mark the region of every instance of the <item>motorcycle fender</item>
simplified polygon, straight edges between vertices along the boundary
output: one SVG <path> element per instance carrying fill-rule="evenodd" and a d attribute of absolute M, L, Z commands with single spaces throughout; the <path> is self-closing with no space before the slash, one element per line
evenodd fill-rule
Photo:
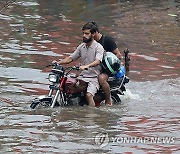
<path fill-rule="evenodd" d="M 35 99 L 38 99 L 40 101 L 49 101 L 47 100 L 51 101 L 52 99 L 52 97 L 50 96 L 44 95 L 40 95 L 42 96 L 39 96 Z"/>
<path fill-rule="evenodd" d="M 43 95 L 36 97 L 32 102 L 30 106 L 30 108 L 34 109 L 40 102 L 46 101 L 51 102 L 52 101 L 52 97 L 46 95 Z"/>

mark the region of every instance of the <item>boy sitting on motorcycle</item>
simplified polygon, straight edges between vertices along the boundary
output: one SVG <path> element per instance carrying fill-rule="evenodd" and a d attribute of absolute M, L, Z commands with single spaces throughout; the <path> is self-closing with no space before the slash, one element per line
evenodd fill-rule
<path fill-rule="evenodd" d="M 99 30 L 98 25 L 94 21 L 92 22 L 88 22 L 94 24 L 96 26 L 96 30 L 94 35 L 94 39 L 103 46 L 103 47 L 106 52 L 110 52 L 114 54 L 119 58 L 117 59 L 121 59 L 122 57 L 122 56 L 118 48 L 116 43 L 115 43 L 114 39 L 108 36 L 106 36 L 100 33 Z M 106 70 L 106 69 L 103 68 L 101 73 L 98 77 L 99 83 L 104 92 L 105 96 L 105 102 L 106 106 L 112 106 L 111 95 L 110 89 L 110 85 L 108 84 L 108 80 L 109 76 L 112 76 L 112 73 L 108 73 Z"/>

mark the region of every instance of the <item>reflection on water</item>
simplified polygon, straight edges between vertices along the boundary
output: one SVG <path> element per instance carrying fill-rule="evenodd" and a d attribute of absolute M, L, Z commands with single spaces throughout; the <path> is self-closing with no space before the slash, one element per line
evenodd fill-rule
<path fill-rule="evenodd" d="M 71 153 L 74 151 L 84 153 L 84 150 L 94 154 L 97 151 L 107 153 L 131 152 L 140 153 L 153 152 L 166 153 L 178 153 L 179 137 L 179 107 L 179 87 L 180 85 L 179 80 L 165 80 L 145 83 L 143 82 L 132 82 L 128 87 L 127 95 L 122 96 L 122 103 L 111 108 L 107 108 L 103 106 L 100 108 L 76 107 L 77 106 L 49 109 L 29 110 L 29 104 L 24 103 L 28 101 L 30 96 L 26 97 L 15 98 L 17 100 L 11 104 L 1 103 L 0 113 L 0 140 L 2 147 L 2 151 L 7 152 L 16 152 L 18 151 L 24 153 L 28 152 L 45 153 L 43 152 L 52 153 L 50 152 Z M 108 133 L 109 141 L 103 148 L 96 144 L 95 143 L 95 137 L 100 133 Z M 138 90 L 133 94 L 129 91 L 133 91 L 134 87 Z M 165 97 L 169 93 L 173 94 L 169 98 Z M 12 100 L 16 97 L 11 94 L 10 99 Z M 128 138 L 134 140 L 128 142 Z M 153 85 L 156 85 L 156 89 L 154 89 Z M 142 92 L 146 90 L 146 93 Z"/>
<path fill-rule="evenodd" d="M 179 42 L 179 2 L 174 0 L 164 1 L 149 1 L 145 0 L 141 1 L 130 1 L 108 0 L 101 1 L 67 0 L 35 0 L 30 1 L 26 0 L 16 2 L 10 5 L 7 9 L 3 9 L 0 15 L 0 73 L 1 71 L 0 81 L 0 153 L 72 153 L 76 152 L 83 153 L 171 153 L 179 153 L 178 148 L 180 137 L 178 132 L 180 128 L 179 109 L 179 92 L 180 86 L 179 69 L 180 65 Z M 130 49 L 131 62 L 129 74 L 131 81 L 127 86 L 127 92 L 122 98 L 122 103 L 111 108 L 107 108 L 103 106 L 97 109 L 85 107 L 73 107 L 37 110 L 33 111 L 29 109 L 30 102 L 35 95 L 46 94 L 48 89 L 48 83 L 47 78 L 49 69 L 45 66 L 55 59 L 61 59 L 70 54 L 78 44 L 82 42 L 81 33 L 81 28 L 84 23 L 91 20 L 97 21 L 102 32 L 114 37 L 121 51 L 126 48 Z M 134 141 L 130 143 L 121 143 L 124 138 L 142 139 L 146 138 L 147 142 L 139 141 Z M 106 140 L 95 138 L 99 133 L 108 133 Z M 161 142 L 165 137 L 169 137 L 169 142 Z M 3 8 L 4 2 L 0 1 L 0 8 Z M 154 143 L 148 140 L 152 136 Z M 155 140 L 159 137 L 160 141 Z"/>

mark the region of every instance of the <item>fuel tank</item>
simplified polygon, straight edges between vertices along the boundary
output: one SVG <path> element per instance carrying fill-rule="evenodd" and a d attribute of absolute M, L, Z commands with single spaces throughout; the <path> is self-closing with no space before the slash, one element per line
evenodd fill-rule
<path fill-rule="evenodd" d="M 71 93 L 72 94 L 76 93 L 85 92 L 87 88 L 87 83 L 85 81 L 75 78 L 67 77 L 67 79 L 65 83 L 65 87 L 66 93 Z"/>

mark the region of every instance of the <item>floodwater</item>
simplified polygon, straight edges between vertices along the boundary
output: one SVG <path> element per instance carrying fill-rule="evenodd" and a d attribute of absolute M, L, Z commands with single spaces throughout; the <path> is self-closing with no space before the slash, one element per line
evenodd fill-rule
<path fill-rule="evenodd" d="M 7 1 L 0 1 L 0 102 L 0 153 L 24 153 L 113 153 L 138 154 L 149 153 L 176 154 L 180 153 L 180 61 L 180 8 L 180 4 L 178 0 L 131 0 L 127 1 L 123 0 L 56 0 L 18 0 L 7 7 L 3 7 Z M 122 103 L 109 108 L 102 106 L 98 108 L 81 107 L 77 106 L 48 109 L 31 110 L 29 107 L 31 100 L 38 95 L 46 94 L 48 89 L 48 82 L 47 78 L 49 69 L 44 67 L 53 60 L 62 59 L 73 51 L 82 40 L 81 28 L 84 23 L 92 20 L 97 22 L 102 33 L 112 36 L 116 41 L 122 53 L 125 48 L 129 48 L 131 60 L 129 73 L 130 81 L 127 85 L 127 90 L 124 96 L 121 97 Z"/>

